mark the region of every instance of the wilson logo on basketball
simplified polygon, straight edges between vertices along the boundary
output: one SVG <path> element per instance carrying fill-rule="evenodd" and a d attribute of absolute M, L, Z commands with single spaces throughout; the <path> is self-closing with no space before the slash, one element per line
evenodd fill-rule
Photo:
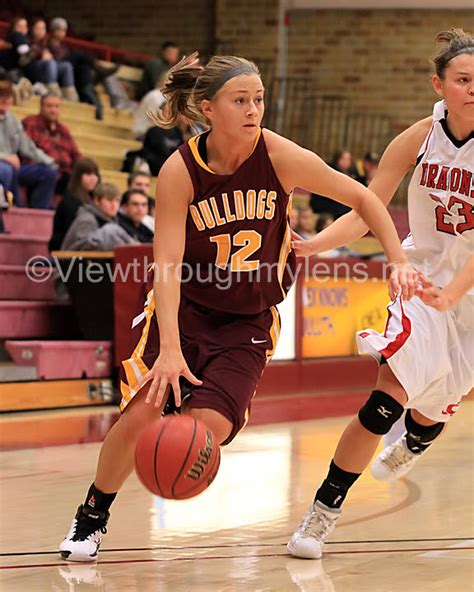
<path fill-rule="evenodd" d="M 212 455 L 213 445 L 213 438 L 211 432 L 206 431 L 206 443 L 205 447 L 200 449 L 199 454 L 197 459 L 184 477 L 185 479 L 189 478 L 195 480 L 195 481 L 199 479 L 203 473 L 210 460 Z"/>

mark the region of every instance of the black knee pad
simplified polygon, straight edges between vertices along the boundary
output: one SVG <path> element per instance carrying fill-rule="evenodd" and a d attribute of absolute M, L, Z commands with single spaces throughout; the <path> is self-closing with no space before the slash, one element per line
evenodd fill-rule
<path fill-rule="evenodd" d="M 391 396 L 379 390 L 374 390 L 365 404 L 360 410 L 358 416 L 361 423 L 369 432 L 378 435 L 384 435 L 388 433 L 393 425 L 401 416 L 404 410 L 403 406 L 399 403 Z"/>

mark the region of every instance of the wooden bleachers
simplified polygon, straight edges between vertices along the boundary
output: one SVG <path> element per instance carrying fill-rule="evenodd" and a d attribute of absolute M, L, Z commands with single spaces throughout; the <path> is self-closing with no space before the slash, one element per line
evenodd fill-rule
<path fill-rule="evenodd" d="M 120 171 L 127 150 L 138 150 L 142 145 L 133 139 L 130 131 L 131 125 L 131 117 L 127 112 L 125 120 L 122 115 L 114 114 L 114 110 L 108 110 L 106 115 L 109 119 L 109 123 L 105 123 L 95 120 L 95 111 L 92 106 L 64 101 L 61 107 L 61 121 L 68 126 L 84 156 L 90 157 L 97 161 L 100 169 Z M 33 97 L 30 101 L 20 106 L 14 106 L 13 111 L 20 120 L 29 115 L 39 113 L 39 97 Z"/>
<path fill-rule="evenodd" d="M 12 208 L 3 215 L 8 234 L 0 236 L 0 411 L 26 410 L 38 408 L 65 407 L 109 403 L 114 399 L 115 391 L 109 378 L 112 374 L 112 341 L 92 336 L 87 342 L 87 332 L 81 315 L 74 311 L 70 301 L 58 301 L 54 289 L 54 276 L 47 265 L 31 275 L 25 264 L 33 256 L 49 257 L 47 243 L 51 235 L 53 212 Z M 95 106 L 81 103 L 62 102 L 60 119 L 69 129 L 83 155 L 95 159 L 100 169 L 102 181 L 115 183 L 122 192 L 126 190 L 128 174 L 120 172 L 125 154 L 128 150 L 138 150 L 142 145 L 133 138 L 131 133 L 133 113 L 112 108 L 105 90 L 100 84 L 97 89 L 104 106 L 104 120 L 95 120 Z M 38 114 L 40 109 L 40 98 L 34 95 L 28 102 L 13 107 L 13 112 L 20 121 L 27 116 Z M 128 92 L 140 80 L 141 70 L 127 66 L 120 66 L 118 73 Z M 113 299 L 110 293 L 103 304 L 108 306 Z M 38 279 L 38 274 L 46 273 L 45 279 Z"/>
<path fill-rule="evenodd" d="M 82 154 L 95 160 L 100 168 L 102 181 L 114 183 L 123 193 L 127 188 L 127 180 L 128 174 L 121 171 L 125 153 L 130 150 L 137 150 L 141 147 L 141 143 L 134 140 L 131 131 L 133 117 L 131 113 L 110 108 L 105 90 L 99 85 L 98 90 L 104 104 L 104 121 L 95 120 L 95 108 L 91 105 L 63 101 L 61 108 L 61 120 L 69 129 L 75 139 Z M 40 101 L 39 97 L 34 96 L 26 103 L 12 107 L 13 111 L 20 121 L 28 115 L 39 113 Z M 127 66 L 121 66 L 118 72 L 121 79 L 135 83 L 139 80 L 141 70 Z M 151 196 L 154 195 L 155 180 L 152 180 Z"/>

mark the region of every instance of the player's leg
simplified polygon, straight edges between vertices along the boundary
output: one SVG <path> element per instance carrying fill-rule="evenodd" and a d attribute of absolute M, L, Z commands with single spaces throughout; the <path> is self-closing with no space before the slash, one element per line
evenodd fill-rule
<path fill-rule="evenodd" d="M 182 413 L 190 415 L 198 420 L 202 421 L 212 432 L 219 443 L 222 444 L 228 439 L 233 429 L 233 423 L 221 413 L 213 409 L 205 408 L 196 408 L 188 407 L 185 402 Z"/>
<path fill-rule="evenodd" d="M 141 378 L 154 363 L 158 356 L 159 340 L 157 320 L 154 313 L 153 292 L 149 290 L 146 294 L 146 300 L 141 323 L 137 323 L 133 331 L 133 340 L 137 344 L 130 358 L 122 363 L 120 384 L 123 398 L 121 404 L 122 415 L 107 435 L 101 448 L 95 479 L 89 488 L 84 503 L 80 505 L 72 522 L 71 528 L 60 546 L 61 557 L 70 561 L 93 561 L 97 559 L 99 547 L 106 530 L 110 507 L 121 487 L 133 468 L 134 449 L 140 432 L 152 421 L 160 416 L 162 408 L 158 409 L 151 404 L 146 404 L 145 400 L 149 385 L 145 385 L 142 389 L 138 390 L 138 385 Z"/>
<path fill-rule="evenodd" d="M 109 509 L 122 485 L 133 470 L 135 447 L 140 433 L 148 425 L 161 416 L 163 405 L 159 408 L 145 402 L 146 395 L 149 385 L 145 385 L 134 397 L 124 410 L 123 414 L 107 434 L 100 451 L 96 476 L 87 493 L 84 503 L 80 505 L 73 520 L 69 531 L 60 545 L 60 551 L 62 558 L 71 561 L 96 561 L 109 517 Z"/>
<path fill-rule="evenodd" d="M 390 431 L 392 426 L 402 415 L 408 396 L 387 364 L 380 366 L 376 388 L 358 414 L 347 426 L 340 439 L 326 478 L 317 491 L 313 502 L 288 544 L 288 549 L 292 555 L 304 558 L 320 558 L 325 540 L 335 526 L 341 512 L 341 507 L 349 490 L 369 463 L 382 436 Z"/>
<path fill-rule="evenodd" d="M 118 491 L 133 470 L 135 446 L 142 430 L 161 416 L 164 403 L 158 408 L 153 405 L 145 402 L 150 382 L 141 389 L 132 400 L 107 435 L 100 451 L 96 475 L 94 482 L 97 488 L 105 493 L 113 493 Z"/>
<path fill-rule="evenodd" d="M 408 409 L 405 418 L 405 433 L 392 444 L 388 446 L 377 456 L 372 465 L 372 474 L 377 480 L 388 481 L 393 481 L 407 474 L 419 459 L 443 432 L 446 422 L 440 422 L 430 419 L 414 409 Z"/>

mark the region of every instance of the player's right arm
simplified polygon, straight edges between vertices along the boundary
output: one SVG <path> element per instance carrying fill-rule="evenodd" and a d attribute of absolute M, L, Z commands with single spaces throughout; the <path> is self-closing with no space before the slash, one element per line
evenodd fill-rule
<path fill-rule="evenodd" d="M 185 232 L 188 208 L 193 196 L 193 186 L 188 172 L 180 154 L 177 150 L 166 162 L 161 169 L 158 176 L 156 186 L 154 257 L 155 268 L 154 279 L 154 289 L 155 307 L 160 337 L 160 353 L 153 367 L 142 379 L 139 388 L 151 380 L 151 384 L 145 402 L 151 402 L 155 397 L 155 406 L 159 406 L 164 398 L 168 385 L 172 386 L 176 404 L 180 406 L 180 392 L 179 379 L 181 375 L 193 384 L 202 384 L 189 370 L 181 350 L 178 320 L 180 293 L 181 268 L 184 254 L 186 236 Z"/>
<path fill-rule="evenodd" d="M 416 123 L 396 137 L 388 146 L 381 159 L 375 175 L 369 187 L 383 202 L 387 207 L 401 182 L 410 169 L 416 165 L 416 161 L 420 148 L 428 133 L 432 124 L 432 117 L 428 117 Z M 333 249 L 352 242 L 360 238 L 366 234 L 369 228 L 355 211 L 351 211 L 338 219 L 312 239 L 304 240 L 294 234 L 292 245 L 298 255 L 306 256 Z"/>

